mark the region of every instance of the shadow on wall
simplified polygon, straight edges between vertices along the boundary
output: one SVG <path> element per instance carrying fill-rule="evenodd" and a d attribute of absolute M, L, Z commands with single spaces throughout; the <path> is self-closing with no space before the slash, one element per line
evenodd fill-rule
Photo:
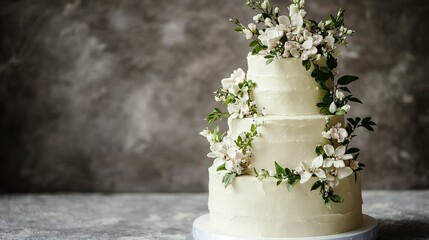
<path fill-rule="evenodd" d="M 216 105 L 211 95 L 225 76 L 238 67 L 246 68 L 245 56 L 249 50 L 244 38 L 232 30 L 233 26 L 226 20 L 232 17 L 250 21 L 254 13 L 246 8 L 243 1 L 182 0 L 179 5 L 168 1 L 116 1 L 112 0 L 76 1 L 1 1 L 0 6 L 0 81 L 0 108 L 2 119 L 0 126 L 0 192 L 57 191 L 205 191 L 207 187 L 207 168 L 212 162 L 205 157 L 209 145 L 197 133 L 205 127 L 204 116 Z M 360 158 L 367 164 L 364 188 L 393 188 L 397 189 L 429 187 L 429 149 L 425 147 L 429 127 L 427 65 L 429 67 L 428 50 L 425 46 L 429 24 L 425 17 L 429 7 L 429 2 L 421 0 L 412 1 L 394 0 L 386 4 L 370 0 L 356 1 L 323 1 L 308 1 L 307 10 L 311 18 L 318 19 L 336 11 L 341 6 L 347 9 L 346 24 L 357 31 L 339 64 L 341 73 L 361 76 L 360 84 L 352 87 L 357 96 L 365 102 L 364 106 L 353 106 L 354 114 L 363 116 L 370 115 L 380 124 L 374 135 L 360 134 L 355 144 L 363 150 Z M 284 1 L 277 0 L 272 3 L 286 8 Z"/>

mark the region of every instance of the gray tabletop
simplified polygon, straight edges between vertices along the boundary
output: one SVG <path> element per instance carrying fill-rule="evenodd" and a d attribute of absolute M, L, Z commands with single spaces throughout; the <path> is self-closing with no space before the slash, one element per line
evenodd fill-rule
<path fill-rule="evenodd" d="M 141 239 L 192 239 L 191 234 L 192 223 L 195 218 L 207 212 L 207 194 L 202 193 L 198 194 L 74 194 L 34 195 L 0 195 L 0 239 Z M 378 219 L 380 226 L 380 239 L 429 239 L 429 190 L 424 191 L 364 191 L 364 212 Z"/>

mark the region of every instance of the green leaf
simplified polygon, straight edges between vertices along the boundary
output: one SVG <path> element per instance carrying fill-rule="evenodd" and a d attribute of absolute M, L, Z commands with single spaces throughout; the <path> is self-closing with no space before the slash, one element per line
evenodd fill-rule
<path fill-rule="evenodd" d="M 275 57 L 272 55 L 267 55 L 263 57 L 266 59 L 270 59 Z"/>
<path fill-rule="evenodd" d="M 282 179 L 279 179 L 276 184 L 277 184 L 278 187 L 282 182 Z"/>
<path fill-rule="evenodd" d="M 269 65 L 274 59 L 275 58 L 271 58 L 266 61 L 266 65 Z"/>
<path fill-rule="evenodd" d="M 357 102 L 361 104 L 363 104 L 362 101 L 355 97 L 351 97 L 349 98 L 348 99 L 348 100 L 353 102 Z"/>
<path fill-rule="evenodd" d="M 336 110 L 335 115 L 345 115 L 346 113 L 346 111 L 342 109 L 337 109 L 337 112 Z"/>
<path fill-rule="evenodd" d="M 236 176 L 236 173 L 226 173 L 223 178 L 222 180 L 222 184 L 223 182 L 224 184 L 225 189 L 227 187 L 231 184 L 232 184 L 233 181 Z"/>
<path fill-rule="evenodd" d="M 226 170 L 225 163 L 221 165 L 217 168 L 216 172 L 217 171 L 219 171 Z"/>
<path fill-rule="evenodd" d="M 253 47 L 252 48 L 260 44 L 259 43 L 257 40 L 252 41 L 249 45 L 249 47 Z"/>
<path fill-rule="evenodd" d="M 349 75 L 346 75 L 342 76 L 342 77 L 338 79 L 338 84 L 341 85 L 346 85 L 351 83 L 359 79 L 358 77 Z"/>
<path fill-rule="evenodd" d="M 348 154 L 352 154 L 357 153 L 361 150 L 358 148 L 350 148 L 344 153 Z"/>
<path fill-rule="evenodd" d="M 309 70 L 311 67 L 311 62 L 309 58 L 308 60 L 302 61 L 302 65 L 304 66 L 306 70 Z"/>
<path fill-rule="evenodd" d="M 329 68 L 329 69 L 333 70 L 332 69 L 336 68 L 338 64 L 336 59 L 330 54 L 329 54 L 327 58 L 327 64 Z"/>
<path fill-rule="evenodd" d="M 253 124 L 251 126 L 251 132 L 255 132 L 256 130 L 256 126 L 257 125 Z"/>
<path fill-rule="evenodd" d="M 374 131 L 374 128 L 369 125 L 363 125 L 363 127 L 370 131 Z"/>
<path fill-rule="evenodd" d="M 323 155 L 324 151 L 322 145 L 317 145 L 316 149 L 315 150 L 316 154 L 321 155 Z"/>
<path fill-rule="evenodd" d="M 286 176 L 287 175 L 285 169 L 283 169 L 276 161 L 275 163 L 276 175 L 282 176 Z"/>
<path fill-rule="evenodd" d="M 340 203 L 344 202 L 344 200 L 341 196 L 337 195 L 331 195 L 330 198 L 333 202 Z"/>
<path fill-rule="evenodd" d="M 313 191 L 317 189 L 323 185 L 323 182 L 322 182 L 318 180 L 312 185 L 311 190 L 312 191 Z"/>
<path fill-rule="evenodd" d="M 350 92 L 349 88 L 345 87 L 339 87 L 339 89 L 346 92 L 351 93 L 351 90 Z"/>
<path fill-rule="evenodd" d="M 241 32 L 244 30 L 240 27 L 238 27 L 233 30 L 237 32 Z"/>

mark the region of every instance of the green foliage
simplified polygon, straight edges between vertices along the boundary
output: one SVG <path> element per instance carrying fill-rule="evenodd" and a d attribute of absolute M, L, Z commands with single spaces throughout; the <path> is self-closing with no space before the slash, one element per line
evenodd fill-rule
<path fill-rule="evenodd" d="M 280 166 L 276 161 L 275 164 L 276 173 L 274 177 L 275 178 L 277 179 L 277 186 L 279 185 L 284 181 L 288 190 L 289 192 L 293 186 L 297 183 L 300 178 L 300 175 L 296 174 L 288 168 L 286 167 L 284 168 Z"/>
<path fill-rule="evenodd" d="M 220 120 L 224 118 L 228 118 L 230 115 L 230 114 L 226 112 L 222 112 L 219 108 L 215 108 L 212 112 L 208 114 L 206 118 L 204 120 L 209 124 L 215 121 Z"/>
<path fill-rule="evenodd" d="M 232 184 L 233 181 L 237 175 L 235 174 L 237 173 L 227 173 L 223 176 L 222 181 L 223 184 L 224 182 L 224 186 L 225 188 Z"/>
<path fill-rule="evenodd" d="M 302 65 L 304 66 L 307 71 L 311 68 L 312 63 L 310 59 L 306 59 L 308 60 L 302 61 Z"/>
<path fill-rule="evenodd" d="M 346 75 L 342 76 L 342 77 L 337 80 L 339 81 L 337 81 L 339 85 L 347 85 L 359 79 L 358 77 L 349 75 Z"/>
<path fill-rule="evenodd" d="M 258 134 L 257 130 L 257 126 L 254 124 L 252 124 L 249 132 L 244 132 L 244 137 L 240 136 L 239 135 L 235 141 L 234 141 L 237 146 L 243 152 L 241 153 L 246 154 L 249 148 L 252 148 L 252 143 L 254 139 Z"/>

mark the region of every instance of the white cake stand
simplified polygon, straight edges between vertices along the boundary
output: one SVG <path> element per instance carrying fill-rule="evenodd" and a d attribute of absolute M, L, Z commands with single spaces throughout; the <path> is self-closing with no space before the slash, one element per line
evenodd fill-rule
<path fill-rule="evenodd" d="M 361 227 L 355 230 L 343 233 L 332 235 L 309 237 L 297 237 L 275 238 L 251 237 L 246 236 L 230 235 L 221 232 L 214 229 L 210 227 L 209 220 L 209 213 L 196 219 L 193 224 L 193 236 L 195 240 L 317 240 L 373 240 L 377 239 L 378 235 L 378 225 L 377 221 L 373 218 L 367 215 L 363 215 L 363 223 Z"/>

